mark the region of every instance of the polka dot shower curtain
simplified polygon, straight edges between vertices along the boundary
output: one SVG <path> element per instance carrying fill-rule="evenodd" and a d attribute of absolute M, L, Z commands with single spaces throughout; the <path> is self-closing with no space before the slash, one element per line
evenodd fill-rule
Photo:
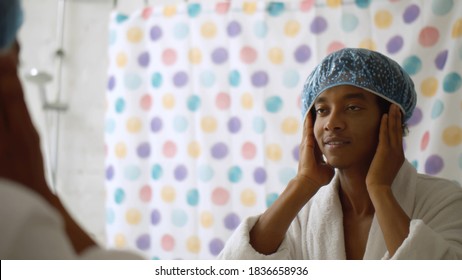
<path fill-rule="evenodd" d="M 212 259 L 219 253 L 230 234 L 245 217 L 262 212 L 272 203 L 291 178 L 296 174 L 301 128 L 300 94 L 305 78 L 313 67 L 327 54 L 344 47 L 362 47 L 380 51 L 398 61 L 414 79 L 418 95 L 417 109 L 409 122 L 410 133 L 405 139 L 406 156 L 420 172 L 443 177 L 462 182 L 462 1 L 446 0 L 405 0 L 295 1 L 279 2 L 234 0 L 229 3 L 218 3 L 214 1 L 192 2 L 144 8 L 127 16 L 113 11 L 110 22 L 109 59 L 105 140 L 106 144 L 107 238 L 109 247 L 135 249 L 151 259 Z"/>

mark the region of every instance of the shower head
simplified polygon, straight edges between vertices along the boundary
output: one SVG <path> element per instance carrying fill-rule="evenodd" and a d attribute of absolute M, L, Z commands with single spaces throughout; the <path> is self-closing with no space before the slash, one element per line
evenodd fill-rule
<path fill-rule="evenodd" d="M 49 73 L 42 71 L 37 70 L 39 69 L 33 68 L 26 74 L 26 79 L 36 84 L 42 85 L 47 83 L 51 81 L 52 80 L 52 76 Z"/>

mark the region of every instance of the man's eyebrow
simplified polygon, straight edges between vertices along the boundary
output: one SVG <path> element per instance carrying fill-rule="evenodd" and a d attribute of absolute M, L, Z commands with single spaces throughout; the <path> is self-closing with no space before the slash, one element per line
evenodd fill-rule
<path fill-rule="evenodd" d="M 367 99 L 364 93 L 360 92 L 350 92 L 352 93 L 347 93 L 342 99 L 348 100 L 351 99 L 356 99 L 367 100 Z M 327 102 L 327 99 L 324 97 L 319 97 L 315 100 L 314 104 L 323 103 Z"/>

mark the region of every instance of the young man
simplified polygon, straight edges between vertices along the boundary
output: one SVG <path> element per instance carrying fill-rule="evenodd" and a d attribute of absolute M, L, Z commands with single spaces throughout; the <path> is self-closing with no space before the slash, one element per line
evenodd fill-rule
<path fill-rule="evenodd" d="M 298 173 L 289 183 L 276 202 L 260 216 L 247 218 L 238 228 L 227 243 L 219 258 L 232 259 L 462 259 L 462 204 L 462 189 L 450 181 L 419 174 L 405 158 L 402 145 L 402 139 L 405 123 L 411 116 L 416 102 L 416 95 L 412 80 L 396 62 L 379 53 L 363 49 L 343 49 L 326 57 L 307 78 L 302 95 L 303 104 L 304 128 L 300 149 Z"/>

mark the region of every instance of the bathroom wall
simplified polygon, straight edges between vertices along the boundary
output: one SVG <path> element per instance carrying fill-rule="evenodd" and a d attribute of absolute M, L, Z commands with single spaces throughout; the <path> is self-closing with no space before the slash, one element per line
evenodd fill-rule
<path fill-rule="evenodd" d="M 55 139 L 52 133 L 56 127 L 55 112 L 43 110 L 37 86 L 25 78 L 28 72 L 33 68 L 53 74 L 54 79 L 45 86 L 50 101 L 55 100 L 58 92 L 58 77 L 61 72 L 61 101 L 69 105 L 68 110 L 60 114 L 57 176 L 56 187 L 58 194 L 70 211 L 82 225 L 89 232 L 103 245 L 105 238 L 105 219 L 104 160 L 105 154 L 103 128 L 104 121 L 107 57 L 108 20 L 113 7 L 113 0 L 66 0 L 66 9 L 64 27 L 63 49 L 65 53 L 61 71 L 57 71 L 59 59 L 55 53 L 59 46 L 58 25 L 58 3 L 63 0 L 22 0 L 25 13 L 25 20 L 19 37 L 22 47 L 20 72 L 25 90 L 27 104 L 41 136 L 44 155 L 50 155 L 46 148 L 51 140 Z M 145 0 L 119 0 L 117 9 L 126 13 L 143 7 Z M 167 0 L 149 0 L 150 4 L 163 4 L 176 2 Z"/>

